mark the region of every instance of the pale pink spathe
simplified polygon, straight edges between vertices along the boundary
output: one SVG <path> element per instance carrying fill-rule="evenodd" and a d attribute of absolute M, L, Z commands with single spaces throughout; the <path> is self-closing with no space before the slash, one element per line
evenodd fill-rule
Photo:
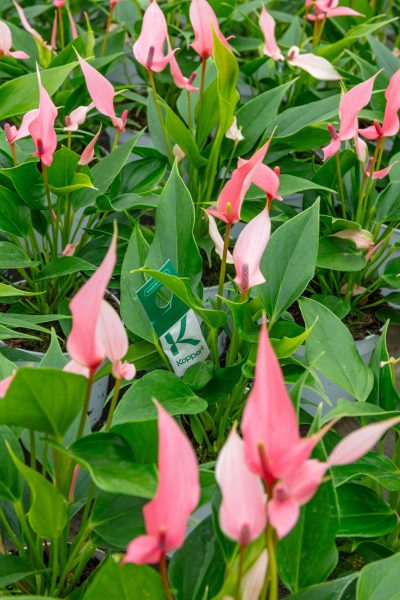
<path fill-rule="evenodd" d="M 12 35 L 10 30 L 7 24 L 0 20 L 0 56 L 8 56 L 12 57 L 16 59 L 28 59 L 29 55 L 22 51 L 11 51 L 12 43 Z"/>
<path fill-rule="evenodd" d="M 207 0 L 191 0 L 189 12 L 190 19 L 195 35 L 195 39 L 191 46 L 204 60 L 213 54 L 213 30 L 224 45 L 229 49 L 229 44 L 227 40 L 220 31 L 218 20 L 213 10 Z"/>
<path fill-rule="evenodd" d="M 310 53 L 301 54 L 299 48 L 293 46 L 289 51 L 287 60 L 290 65 L 297 67 L 309 73 L 313 77 L 319 80 L 326 81 L 334 81 L 342 78 L 329 61 L 323 58 Z"/>
<path fill-rule="evenodd" d="M 39 88 L 39 108 L 36 116 L 28 125 L 29 132 L 35 144 L 36 148 L 35 156 L 38 156 L 43 164 L 47 166 L 51 166 L 53 159 L 53 155 L 57 147 L 57 138 L 54 126 L 58 112 L 48 93 L 42 84 L 39 68 L 37 66 L 37 73 Z"/>
<path fill-rule="evenodd" d="M 264 37 L 264 42 L 263 51 L 265 55 L 271 58 L 275 61 L 284 60 L 284 57 L 278 46 L 275 35 L 275 30 L 276 24 L 274 19 L 263 5 L 261 11 L 259 19 L 259 25 Z"/>
<path fill-rule="evenodd" d="M 176 50 L 169 49 L 168 53 L 164 55 L 164 46 L 168 41 L 168 31 L 165 17 L 156 0 L 152 0 L 147 8 L 144 14 L 142 22 L 142 28 L 139 36 L 133 47 L 133 52 L 136 59 L 145 68 L 156 72 L 160 72 L 164 70 Z"/>
<path fill-rule="evenodd" d="M 123 562 L 139 564 L 154 563 L 158 562 L 165 553 L 178 548 L 184 543 L 185 531 L 189 517 L 198 504 L 200 496 L 200 489 L 196 457 L 191 444 L 175 420 L 157 402 L 159 439 L 158 446 L 158 485 L 155 497 L 143 509 L 146 530 L 146 534 L 134 539 L 129 545 Z M 180 465 L 177 469 L 177 459 Z"/>
<path fill-rule="evenodd" d="M 268 209 L 265 208 L 254 218 L 246 225 L 239 235 L 234 248 L 233 255 L 233 259 L 236 271 L 236 276 L 234 281 L 238 284 L 243 293 L 255 286 L 264 283 L 265 279 L 260 269 L 260 262 L 270 237 L 271 227 L 271 222 L 269 216 Z"/>
<path fill-rule="evenodd" d="M 102 126 L 100 125 L 99 129 L 95 135 L 91 140 L 87 146 L 85 148 L 82 153 L 78 164 L 81 165 L 87 165 L 93 160 L 94 156 L 94 149 L 101 132 Z"/>
<path fill-rule="evenodd" d="M 243 545 L 247 545 L 259 537 L 265 527 L 266 521 L 266 509 L 263 486 L 259 477 L 248 470 L 244 455 L 244 444 L 234 427 L 230 433 L 226 442 L 219 454 L 217 461 L 215 473 L 217 482 L 221 490 L 222 500 L 219 512 L 219 523 L 222 530 L 228 537 Z"/>

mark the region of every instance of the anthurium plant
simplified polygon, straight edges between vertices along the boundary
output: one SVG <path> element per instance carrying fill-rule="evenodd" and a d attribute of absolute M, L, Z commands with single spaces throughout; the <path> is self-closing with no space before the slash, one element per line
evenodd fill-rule
<path fill-rule="evenodd" d="M 215 600 L 340 599 L 387 600 L 399 586 L 400 402 L 396 370 L 399 360 L 390 344 L 399 302 L 398 209 L 400 76 L 399 28 L 395 2 L 353 0 L 349 6 L 326 0 L 277 2 L 104 0 L 3 0 L 0 15 L 0 595 L 24 598 Z M 96 383 L 109 376 L 108 396 L 101 419 L 93 426 L 88 414 Z M 366 337 L 370 355 L 361 357 L 353 337 Z"/>

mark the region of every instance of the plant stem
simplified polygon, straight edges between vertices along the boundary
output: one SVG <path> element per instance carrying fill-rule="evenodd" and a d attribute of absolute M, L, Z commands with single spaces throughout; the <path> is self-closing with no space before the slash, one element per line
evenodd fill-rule
<path fill-rule="evenodd" d="M 13 161 L 13 165 L 16 166 L 17 166 L 18 162 L 17 164 L 16 150 L 15 145 L 16 144 L 12 143 L 10 144 L 12 157 Z"/>
<path fill-rule="evenodd" d="M 60 41 L 61 49 L 64 49 L 65 45 L 65 40 L 64 25 L 62 11 L 62 7 L 60 6 L 58 7 L 57 8 L 58 12 L 58 16 L 60 32 Z"/>
<path fill-rule="evenodd" d="M 51 551 L 52 561 L 51 568 L 52 574 L 51 583 L 51 587 L 50 594 L 56 589 L 57 581 L 59 574 L 59 562 L 58 549 L 59 541 L 56 537 L 52 542 Z"/>
<path fill-rule="evenodd" d="M 235 600 L 240 600 L 241 596 L 241 584 L 243 575 L 243 571 L 245 552 L 246 546 L 244 545 L 240 545 L 239 559 L 238 568 L 238 572 L 236 584 L 235 596 Z"/>
<path fill-rule="evenodd" d="M 337 171 L 340 194 L 342 210 L 342 215 L 345 220 L 346 218 L 346 207 L 344 191 L 343 181 L 341 169 L 339 153 L 336 153 L 335 157 L 336 159 Z"/>
<path fill-rule="evenodd" d="M 116 406 L 122 381 L 122 379 L 116 379 L 115 384 L 113 395 L 110 405 L 109 411 L 107 417 L 107 421 L 105 427 L 105 431 L 107 432 L 110 430 L 112 422 L 113 416 Z"/>
<path fill-rule="evenodd" d="M 0 506 L 0 520 L 2 520 L 5 528 L 11 541 L 14 545 L 16 550 L 18 550 L 19 556 L 24 556 L 25 554 L 25 550 L 23 546 L 19 541 L 10 524 L 2 508 Z"/>
<path fill-rule="evenodd" d="M 169 141 L 164 120 L 159 102 L 153 73 L 151 69 L 148 69 L 148 74 L 151 85 L 154 98 L 162 130 L 164 139 L 166 145 L 166 149 L 168 153 L 169 160 L 172 166 L 174 161 Z"/>
<path fill-rule="evenodd" d="M 46 195 L 49 215 L 50 224 L 52 232 L 53 241 L 53 245 L 52 252 L 54 258 L 57 258 L 57 231 L 53 216 L 53 212 L 52 207 L 49 187 L 47 173 L 46 165 L 41 161 L 41 165 Z"/>
<path fill-rule="evenodd" d="M 30 465 L 32 469 L 36 470 L 36 446 L 35 433 L 34 431 L 30 429 L 29 431 L 30 443 Z"/>
<path fill-rule="evenodd" d="M 190 131 L 192 128 L 192 124 L 191 105 L 191 92 L 187 91 L 187 98 L 188 116 L 188 127 Z"/>
<path fill-rule="evenodd" d="M 114 8 L 114 5 L 111 5 L 110 8 L 109 14 L 107 20 L 105 33 L 102 46 L 101 52 L 101 56 L 104 56 L 106 49 L 108 41 L 110 26 L 111 26 Z"/>
<path fill-rule="evenodd" d="M 274 536 L 274 531 L 272 527 L 268 523 L 266 530 L 266 544 L 268 556 L 268 567 L 269 589 L 269 600 L 278 600 L 278 575 L 276 558 Z"/>
<path fill-rule="evenodd" d="M 167 600 L 173 600 L 173 596 L 171 592 L 168 576 L 167 571 L 167 564 L 166 559 L 164 553 L 161 557 L 160 562 L 160 571 L 162 579 L 163 585 L 166 595 Z"/>
<path fill-rule="evenodd" d="M 116 134 L 113 145 L 112 150 L 113 153 L 116 149 L 117 148 L 120 135 L 121 131 L 118 127 L 116 133 Z"/>
<path fill-rule="evenodd" d="M 94 371 L 90 369 L 87 385 L 84 403 L 81 415 L 77 436 L 77 441 L 82 437 L 85 425 L 88 410 L 90 401 L 90 397 L 94 379 Z"/>
<path fill-rule="evenodd" d="M 199 94 L 198 109 L 197 132 L 199 138 L 200 127 L 202 118 L 203 105 L 203 101 L 205 82 L 206 64 L 207 58 L 202 56 L 201 76 L 200 89 Z"/>
<path fill-rule="evenodd" d="M 220 273 L 216 304 L 217 311 L 221 309 L 222 301 L 222 297 L 225 280 L 226 264 L 227 256 L 229 245 L 231 224 L 227 222 L 224 238 L 224 242 Z"/>

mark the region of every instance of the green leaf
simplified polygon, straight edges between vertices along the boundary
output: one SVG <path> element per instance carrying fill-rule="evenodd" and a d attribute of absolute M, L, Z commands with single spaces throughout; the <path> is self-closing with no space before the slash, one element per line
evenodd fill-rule
<path fill-rule="evenodd" d="M 115 150 L 99 160 L 91 170 L 91 175 L 93 183 L 94 189 L 90 189 L 83 191 L 75 195 L 74 203 L 76 209 L 91 203 L 94 199 L 100 195 L 105 194 L 115 179 L 128 161 L 133 148 L 141 136 L 142 132 L 139 132 L 129 141 L 121 145 Z"/>
<path fill-rule="evenodd" d="M 400 558 L 400 554 L 396 553 L 393 557 L 371 563 L 362 569 L 359 578 L 357 588 L 357 600 L 400 600 L 400 594 L 398 586 L 399 580 Z"/>
<path fill-rule="evenodd" d="M 200 275 L 202 268 L 202 260 L 193 234 L 194 220 L 194 211 L 193 200 L 178 171 L 177 164 L 175 163 L 167 182 L 160 196 L 156 212 L 156 221 L 155 234 L 145 263 L 147 267 L 159 269 L 169 258 L 180 276 L 192 277 L 196 280 Z"/>
<path fill-rule="evenodd" d="M 322 417 L 321 424 L 323 424 L 337 417 L 372 417 L 376 420 L 382 420 L 400 415 L 400 411 L 386 411 L 382 408 L 373 404 L 367 402 L 357 403 L 352 402 L 346 399 L 339 399 L 335 407 L 330 410 L 327 414 Z"/>
<path fill-rule="evenodd" d="M 311 207 L 288 221 L 281 226 L 272 234 L 261 262 L 261 270 L 266 280 L 266 283 L 256 287 L 254 292 L 262 301 L 272 325 L 297 298 L 304 290 L 314 274 L 318 248 L 319 212 L 319 203 L 315 202 Z"/>
<path fill-rule="evenodd" d="M 49 346 L 40 364 L 41 367 L 46 367 L 50 368 L 63 369 L 66 364 L 67 364 L 68 360 L 64 353 L 61 350 L 55 330 L 52 327 L 51 332 L 51 338 Z"/>
<path fill-rule="evenodd" d="M 107 598 L 110 600 L 165 600 L 165 594 L 160 574 L 150 567 L 142 565 L 126 564 L 122 566 L 118 565 L 111 556 L 97 571 L 83 597 L 83 600 L 99 600 L 99 598 Z"/>
<path fill-rule="evenodd" d="M 31 225 L 29 208 L 24 204 L 16 194 L 4 187 L 0 187 L 0 230 L 13 235 L 20 236 L 26 236 L 28 233 Z"/>
<path fill-rule="evenodd" d="M 63 436 L 82 409 L 87 384 L 87 380 L 82 376 L 48 368 L 41 368 L 21 367 L 17 372 L 5 396 L 0 403 L 0 424 L 22 427 L 46 433 L 59 438 Z"/>
<path fill-rule="evenodd" d="M 176 590 L 179 600 L 202 600 L 207 589 L 207 597 L 212 598 L 219 590 L 224 580 L 225 562 L 220 546 L 214 532 L 212 517 L 210 516 L 200 523 L 187 538 L 183 546 L 175 552 L 170 563 L 168 573 L 172 587 Z"/>
<path fill-rule="evenodd" d="M 371 393 L 368 398 L 368 402 L 381 407 L 385 410 L 400 410 L 400 396 L 398 391 L 394 386 L 393 381 L 391 365 L 388 364 L 389 354 L 386 341 L 389 322 L 387 322 L 384 327 L 370 362 L 370 367 L 374 374 L 374 384 Z"/>
<path fill-rule="evenodd" d="M 46 201 L 43 177 L 38 168 L 37 159 L 33 160 L 8 169 L 2 169 L 2 174 L 9 178 L 14 186 L 16 191 L 27 206 L 33 209 L 38 209 L 40 210 L 46 207 Z"/>
<path fill-rule="evenodd" d="M 41 292 L 34 293 L 36 292 L 30 292 L 24 291 L 9 285 L 2 283 L 0 283 L 0 298 L 11 297 L 26 296 L 30 296 L 35 295 L 40 293 Z"/>
<path fill-rule="evenodd" d="M 170 109 L 168 105 L 164 104 L 164 108 L 166 112 L 166 128 L 171 139 L 177 144 L 178 144 L 194 167 L 200 168 L 207 163 L 207 159 L 201 156 L 200 151 L 191 131 L 187 127 L 183 121 L 176 115 L 174 111 Z"/>
<path fill-rule="evenodd" d="M 400 469 L 387 457 L 373 452 L 369 452 L 360 459 L 355 462 L 348 465 L 339 466 L 332 469 L 334 480 L 336 486 L 341 485 L 353 479 L 362 479 L 367 477 L 381 485 L 387 489 L 396 491 L 400 489 Z"/>
<path fill-rule="evenodd" d="M 386 284 L 385 287 L 389 287 L 397 290 L 400 286 L 400 256 L 399 258 L 395 258 L 387 263 L 384 271 L 383 278 Z"/>
<path fill-rule="evenodd" d="M 334 383 L 354 397 L 361 401 L 366 400 L 373 386 L 373 373 L 362 360 L 356 348 L 352 335 L 344 323 L 325 306 L 308 298 L 303 298 L 298 302 L 307 327 L 315 323 L 313 328 L 306 341 L 306 354 L 308 362 L 312 364 Z"/>
<path fill-rule="evenodd" d="M 83 438 L 70 446 L 69 451 L 76 461 L 89 472 L 95 484 L 104 491 L 111 493 L 118 492 L 122 494 L 146 498 L 150 498 L 154 495 L 156 488 L 156 474 L 154 466 L 138 464 L 135 459 L 131 449 L 127 442 L 120 436 L 114 433 L 98 432 Z"/>
<path fill-rule="evenodd" d="M 289 596 L 287 600 L 354 600 L 355 582 L 359 574 L 355 573 L 350 574 L 350 575 L 331 581 L 309 587 L 298 593 Z"/>
<path fill-rule="evenodd" d="M 193 393 L 191 389 L 173 373 L 168 371 L 153 371 L 133 383 L 120 402 L 114 415 L 113 426 L 123 423 L 157 419 L 157 411 L 152 399 L 156 398 L 170 415 L 191 414 L 197 414 L 207 409 L 207 402 Z"/>
<path fill-rule="evenodd" d="M 53 485 L 42 475 L 24 464 L 13 452 L 9 446 L 10 454 L 17 468 L 29 486 L 31 494 L 31 501 L 29 510 L 27 514 L 31 527 L 40 536 L 52 540 L 57 539 L 61 534 L 67 523 L 68 517 L 68 503 L 64 497 L 57 488 Z"/>
<path fill-rule="evenodd" d="M 362 270 L 367 265 L 364 255 L 361 250 L 358 250 L 353 242 L 333 236 L 320 238 L 317 262 L 317 266 L 321 268 L 345 272 L 353 272 Z"/>
<path fill-rule="evenodd" d="M 23 489 L 23 484 L 18 471 L 10 456 L 7 446 L 11 448 L 15 455 L 23 462 L 23 455 L 21 446 L 14 432 L 9 428 L 4 426 L 0 426 L 0 499 L 13 501 L 18 500 L 22 497 Z"/>
<path fill-rule="evenodd" d="M 0 269 L 8 269 L 29 268 L 38 263 L 30 260 L 23 250 L 18 247 L 14 244 L 9 242 L 4 241 L 0 241 Z"/>
<path fill-rule="evenodd" d="M 0 86 L 0 120 L 3 121 L 11 117 L 25 113 L 37 107 L 39 102 L 39 89 L 36 71 L 9 81 Z M 73 69 L 77 65 L 77 61 L 65 65 L 46 70 L 41 70 L 41 77 L 43 85 L 51 96 L 59 90 L 65 80 Z"/>
<path fill-rule="evenodd" d="M 89 524 L 91 529 L 100 539 L 103 547 L 105 541 L 107 546 L 120 551 L 124 551 L 131 540 L 145 532 L 142 510 L 147 500 L 140 498 L 135 498 L 121 494 L 111 494 L 103 492 L 99 492 L 96 497 L 90 516 Z"/>
<path fill-rule="evenodd" d="M 16 582 L 35 574 L 38 572 L 28 560 L 11 554 L 7 554 L 5 555 L 0 555 L 0 589 L 4 589 Z M 19 596 L 25 598 L 25 596 Z"/>
<path fill-rule="evenodd" d="M 59 277 L 75 273 L 90 273 L 96 270 L 96 266 L 83 259 L 76 256 L 63 256 L 57 258 L 44 266 L 40 273 L 39 279 L 46 279 Z"/>
<path fill-rule="evenodd" d="M 285 110 L 275 119 L 273 124 L 276 128 L 276 133 L 275 138 L 279 139 L 291 136 L 310 125 L 314 125 L 325 123 L 337 115 L 340 98 L 340 95 L 335 95 L 327 98 Z"/>
<path fill-rule="evenodd" d="M 222 135 L 231 125 L 235 114 L 236 106 L 240 98 L 237 88 L 239 73 L 238 62 L 233 54 L 222 42 L 213 29 L 213 56 L 215 65 L 217 72 L 217 84 L 219 107 L 219 125 Z"/>
<path fill-rule="evenodd" d="M 335 540 L 338 524 L 336 500 L 332 482 L 327 482 L 321 486 L 312 500 L 302 507 L 298 522 L 292 531 L 279 542 L 277 552 L 279 575 L 283 582 L 293 593 L 310 585 L 324 581 L 336 565 L 338 558 L 338 553 Z"/>
<path fill-rule="evenodd" d="M 374 36 L 368 35 L 367 39 L 372 51 L 375 56 L 377 67 L 384 69 L 386 76 L 391 77 L 400 67 L 400 61 L 391 51 L 387 46 L 382 43 Z"/>
<path fill-rule="evenodd" d="M 364 486 L 353 483 L 347 483 L 337 488 L 338 501 L 340 513 L 340 520 L 337 535 L 345 537 L 376 537 L 387 534 L 392 532 L 397 523 L 397 517 L 395 512 L 371 489 Z"/>
<path fill-rule="evenodd" d="M 280 176 L 279 190 L 279 194 L 283 197 L 303 191 L 308 190 L 314 189 L 323 190 L 330 192 L 335 192 L 330 188 L 329 188 L 324 185 L 295 176 L 286 174 Z"/>
<path fill-rule="evenodd" d="M 144 268 L 139 270 L 149 275 L 160 282 L 176 296 L 185 303 L 188 307 L 192 308 L 195 313 L 200 316 L 205 323 L 211 328 L 217 328 L 222 326 L 226 323 L 227 319 L 226 313 L 220 310 L 207 309 L 200 303 L 201 301 L 195 296 L 190 287 L 191 281 L 187 278 L 182 278 L 146 268 Z"/>
<path fill-rule="evenodd" d="M 282 85 L 257 95 L 240 107 L 236 114 L 238 126 L 242 128 L 242 132 L 244 139 L 238 146 L 237 153 L 242 156 L 252 149 L 265 130 L 269 127 L 272 121 L 277 114 L 281 101 L 289 89 L 297 80 L 293 80 Z"/>
<path fill-rule="evenodd" d="M 71 184 L 79 162 L 79 155 L 63 145 L 61 148 L 54 153 L 52 165 L 47 170 L 49 186 L 53 191 L 59 188 L 65 187 Z"/>

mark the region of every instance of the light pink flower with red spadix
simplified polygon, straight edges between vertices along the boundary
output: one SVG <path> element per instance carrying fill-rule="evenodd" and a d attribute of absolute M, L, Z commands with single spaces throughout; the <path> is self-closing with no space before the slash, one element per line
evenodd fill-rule
<path fill-rule="evenodd" d="M 196 92 L 200 89 L 191 85 L 196 77 L 196 72 L 194 71 L 189 78 L 185 77 L 182 72 L 176 59 L 174 54 L 172 52 L 169 63 L 170 72 L 176 86 L 181 89 L 184 89 L 189 92 Z M 168 46 L 171 52 L 171 48 L 168 40 Z"/>
<path fill-rule="evenodd" d="M 263 4 L 261 11 L 259 19 L 259 25 L 264 37 L 264 42 L 263 51 L 265 55 L 271 58 L 275 61 L 284 60 L 284 57 L 277 44 L 275 34 L 275 30 L 276 24 L 274 19 L 269 13 Z"/>
<path fill-rule="evenodd" d="M 244 546 L 256 539 L 264 530 L 266 522 L 266 506 L 263 487 L 261 481 L 258 476 L 250 472 L 245 461 L 243 442 L 234 426 L 218 457 L 215 473 L 217 482 L 221 490 L 222 500 L 219 512 L 219 524 L 225 535 Z"/>
<path fill-rule="evenodd" d="M 53 155 L 57 146 L 57 138 L 54 126 L 57 115 L 57 109 L 41 82 L 40 70 L 37 66 L 37 73 L 39 88 L 39 107 L 37 115 L 28 125 L 29 132 L 35 144 L 36 148 L 35 156 L 38 156 L 43 164 L 47 166 L 51 166 L 53 159 Z"/>
<path fill-rule="evenodd" d="M 278 194 L 280 182 L 280 170 L 277 166 L 272 169 L 267 165 L 261 163 L 252 176 L 252 183 L 265 192 L 268 200 L 270 203 L 273 199 L 282 200 L 282 199 Z M 238 163 L 239 167 L 247 163 L 248 161 L 239 158 Z"/>
<path fill-rule="evenodd" d="M 56 8 L 62 7 L 65 6 L 66 0 L 53 0 L 53 3 Z"/>
<path fill-rule="evenodd" d="M 51 52 L 53 50 L 51 46 L 46 43 L 40 33 L 35 30 L 30 24 L 25 15 L 24 11 L 20 5 L 18 4 L 16 0 L 13 0 L 13 3 L 17 11 L 23 27 L 26 31 L 32 35 L 32 36 L 37 42 Z"/>
<path fill-rule="evenodd" d="M 146 534 L 135 539 L 129 544 L 123 563 L 150 564 L 157 563 L 166 553 L 178 548 L 183 544 L 188 520 L 198 503 L 200 496 L 200 489 L 196 457 L 191 444 L 175 420 L 157 402 L 159 439 L 158 446 L 158 485 L 156 495 L 143 509 L 146 530 Z M 176 467 L 179 460 L 179 468 Z"/>
<path fill-rule="evenodd" d="M 309 14 L 307 18 L 312 21 L 316 20 L 320 20 L 328 18 L 333 18 L 341 16 L 365 16 L 362 14 L 349 7 L 342 6 L 338 6 L 340 0 L 317 0 L 314 4 L 315 15 Z M 312 5 L 310 3 L 308 6 Z"/>
<path fill-rule="evenodd" d="M 205 211 L 206 218 L 208 219 L 209 225 L 209 234 L 214 244 L 216 253 L 222 261 L 223 253 L 224 241 L 218 229 L 217 223 L 212 215 L 207 211 Z M 226 258 L 226 264 L 233 264 L 233 258 L 232 254 L 228 250 Z"/>
<path fill-rule="evenodd" d="M 22 51 L 11 51 L 12 43 L 12 35 L 10 30 L 8 26 L 2 21 L 0 21 L 0 58 L 3 56 L 7 56 L 12 57 L 16 59 L 28 59 L 29 55 Z"/>
<path fill-rule="evenodd" d="M 89 143 L 85 148 L 82 153 L 80 159 L 78 163 L 80 165 L 87 165 L 93 160 L 94 156 L 94 149 L 101 132 L 102 126 L 101 128 L 101 124 L 100 127 L 98 131 Z"/>
<path fill-rule="evenodd" d="M 341 142 L 353 138 L 357 134 L 358 126 L 358 114 L 369 103 L 372 93 L 373 86 L 377 73 L 367 80 L 353 87 L 350 91 L 345 93 L 341 98 L 339 105 L 339 111 L 340 125 L 339 132 L 336 132 L 332 125 L 328 125 L 328 129 L 333 140 L 323 149 L 324 155 L 324 161 L 339 151 Z"/>
<path fill-rule="evenodd" d="M 240 221 L 240 211 L 246 194 L 249 189 L 254 177 L 266 154 L 270 143 L 270 139 L 248 160 L 243 162 L 233 172 L 230 179 L 223 188 L 218 198 L 216 208 L 209 208 L 208 212 L 214 216 L 226 222 L 232 224 Z"/>
<path fill-rule="evenodd" d="M 271 223 L 269 216 L 268 209 L 266 208 L 254 218 L 246 225 L 239 235 L 234 248 L 233 255 L 233 259 L 236 271 L 236 276 L 234 281 L 238 284 L 243 293 L 255 286 L 264 283 L 265 279 L 260 269 L 260 262 L 270 237 Z"/>
<path fill-rule="evenodd" d="M 72 316 L 72 328 L 67 340 L 67 350 L 72 359 L 72 363 L 67 366 L 67 370 L 87 375 L 87 371 L 95 371 L 106 357 L 112 362 L 112 370 L 115 377 L 119 378 L 131 379 L 135 373 L 134 366 L 120 363 L 128 349 L 128 339 L 123 325 L 117 313 L 103 298 L 112 275 L 116 261 L 116 234 L 114 234 L 110 247 L 103 261 L 97 270 L 85 283 L 70 302 L 70 308 Z"/>
<path fill-rule="evenodd" d="M 73 132 L 78 130 L 79 126 L 83 124 L 87 117 L 88 112 L 94 108 L 94 103 L 92 103 L 87 106 L 80 106 L 72 111 L 65 119 L 66 127 L 64 127 L 64 131 L 69 131 Z"/>
<path fill-rule="evenodd" d="M 178 49 L 172 50 L 170 48 L 168 54 L 164 55 L 164 46 L 168 41 L 168 31 L 165 17 L 156 0 L 152 0 L 147 8 L 143 16 L 141 33 L 133 46 L 133 52 L 136 59 L 140 64 L 148 70 L 159 72 L 163 71 L 169 62 L 174 53 Z"/>
<path fill-rule="evenodd" d="M 398 114 L 400 107 L 400 69 L 398 69 L 391 78 L 385 92 L 386 104 L 383 122 L 381 126 L 376 120 L 372 126 L 363 129 L 359 129 L 359 133 L 364 137 L 371 140 L 383 137 L 388 137 L 396 135 L 399 131 L 400 125 Z"/>
<path fill-rule="evenodd" d="M 273 489 L 273 497 L 268 503 L 267 510 L 270 523 L 276 530 L 279 538 L 284 537 L 294 526 L 298 519 L 301 506 L 309 502 L 316 492 L 322 480 L 327 469 L 331 467 L 350 464 L 356 461 L 373 448 L 384 433 L 393 426 L 400 422 L 400 416 L 369 425 L 353 432 L 340 441 L 331 453 L 327 461 L 323 462 L 313 459 L 305 461 L 299 468 L 277 482 Z"/>
<path fill-rule="evenodd" d="M 309 73 L 313 77 L 319 80 L 326 81 L 332 81 L 341 79 L 342 78 L 330 62 L 323 58 L 310 53 L 300 54 L 299 47 L 293 46 L 289 51 L 287 60 L 290 65 L 297 67 Z"/>
<path fill-rule="evenodd" d="M 318 440 L 317 436 L 302 439 L 299 434 L 296 414 L 291 400 L 287 391 L 280 366 L 272 347 L 269 341 L 265 321 L 261 325 L 255 373 L 255 382 L 247 400 L 243 415 L 241 427 L 243 434 L 247 464 L 252 471 L 271 483 L 296 471 L 308 458 Z"/>
<path fill-rule="evenodd" d="M 114 105 L 115 92 L 111 83 L 100 73 L 78 54 L 79 53 L 75 50 L 83 73 L 88 91 L 94 105 L 100 113 L 110 118 L 115 127 L 123 131 L 124 124 L 120 118 L 116 116 Z"/>
<path fill-rule="evenodd" d="M 399 161 L 395 161 L 387 167 L 384 168 L 377 171 L 373 171 L 372 176 L 371 175 L 371 169 L 373 161 L 373 157 L 370 157 L 370 158 L 367 165 L 364 170 L 365 176 L 370 177 L 375 180 L 382 179 L 386 177 L 390 172 L 394 165 L 395 166 Z"/>
<path fill-rule="evenodd" d="M 213 54 L 213 30 L 224 45 L 229 49 L 229 44 L 227 40 L 220 31 L 218 20 L 213 10 L 207 0 L 191 0 L 189 13 L 190 19 L 195 35 L 195 39 L 191 46 L 204 60 Z"/>
<path fill-rule="evenodd" d="M 39 112 L 37 108 L 25 114 L 22 120 L 21 125 L 19 129 L 6 123 L 4 129 L 6 135 L 7 141 L 11 144 L 15 143 L 18 140 L 26 137 L 30 135 L 29 128 L 30 123 L 36 118 Z"/>

